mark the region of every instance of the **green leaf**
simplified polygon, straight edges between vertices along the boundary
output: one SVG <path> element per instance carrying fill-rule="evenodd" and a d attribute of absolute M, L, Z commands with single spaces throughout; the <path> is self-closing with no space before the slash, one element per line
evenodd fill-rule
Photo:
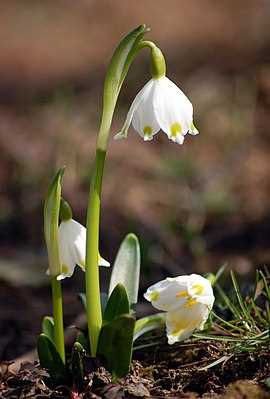
<path fill-rule="evenodd" d="M 126 375 L 129 371 L 132 356 L 133 336 L 135 324 L 135 318 L 128 314 L 126 315 L 122 315 L 103 326 L 100 333 L 97 353 L 105 358 L 108 370 L 111 372 L 114 380 Z"/>
<path fill-rule="evenodd" d="M 116 99 L 129 68 L 138 51 L 138 45 L 144 35 L 148 30 L 145 25 L 141 25 L 132 31 L 122 39 L 115 51 L 111 59 L 105 81 L 104 90 L 104 104 L 106 107 L 107 102 L 112 103 L 110 102 Z"/>
<path fill-rule="evenodd" d="M 125 287 L 122 284 L 118 283 L 112 292 L 107 303 L 104 314 L 103 318 L 105 322 L 109 322 L 113 320 L 122 314 L 128 314 L 130 311 L 129 301 Z"/>
<path fill-rule="evenodd" d="M 46 316 L 43 318 L 42 325 L 42 331 L 54 344 L 54 322 L 53 317 Z"/>
<path fill-rule="evenodd" d="M 163 328 L 165 324 L 165 313 L 159 313 L 149 316 L 147 316 L 136 321 L 133 340 L 134 341 L 140 337 L 144 334 L 153 330 Z"/>
<path fill-rule="evenodd" d="M 48 254 L 49 261 L 50 275 L 55 277 L 61 273 L 61 264 L 59 255 L 58 240 L 58 233 L 59 215 L 61 196 L 61 182 L 63 177 L 64 171 L 64 167 L 58 171 L 49 188 L 47 196 L 45 200 L 44 209 L 44 231 Z"/>
<path fill-rule="evenodd" d="M 66 369 L 64 364 L 60 356 L 51 340 L 43 333 L 39 335 L 37 345 L 38 354 L 40 362 L 41 367 L 47 370 L 50 376 L 59 383 L 65 383 L 67 375 L 66 374 Z"/>
<path fill-rule="evenodd" d="M 129 302 L 131 306 L 137 303 L 138 295 L 139 284 L 140 270 L 140 248 L 138 238 L 133 234 L 128 234 L 122 242 L 118 252 L 116 258 L 112 271 L 110 282 L 109 291 L 109 296 L 117 284 L 121 283 L 125 288 L 128 296 Z"/>
<path fill-rule="evenodd" d="M 71 371 L 74 385 L 75 385 L 80 393 L 83 389 L 84 385 L 84 369 L 83 358 L 85 355 L 85 351 L 81 344 L 79 342 L 75 342 L 73 348 L 71 360 Z"/>

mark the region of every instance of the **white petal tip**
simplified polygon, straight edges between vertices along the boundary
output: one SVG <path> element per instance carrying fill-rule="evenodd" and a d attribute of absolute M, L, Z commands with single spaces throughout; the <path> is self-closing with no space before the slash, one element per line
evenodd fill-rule
<path fill-rule="evenodd" d="M 106 267 L 110 267 L 110 263 L 104 259 L 101 259 L 99 262 L 99 266 Z"/>
<path fill-rule="evenodd" d="M 184 137 L 181 133 L 181 135 L 173 136 L 169 136 L 169 139 L 173 141 L 175 143 L 180 144 L 178 145 L 183 145 L 184 141 Z"/>
<path fill-rule="evenodd" d="M 153 138 L 153 136 L 145 135 L 144 134 L 143 140 L 146 141 L 151 141 Z"/>
<path fill-rule="evenodd" d="M 61 281 L 62 280 L 66 277 L 70 277 L 69 276 L 62 274 L 61 274 L 57 276 L 57 281 Z"/>
<path fill-rule="evenodd" d="M 127 137 L 127 133 L 126 133 L 122 131 L 120 131 L 120 132 L 115 135 L 114 135 L 113 139 L 115 140 L 119 140 L 126 139 Z"/>
<path fill-rule="evenodd" d="M 195 127 L 193 123 L 192 124 L 190 130 L 188 132 L 189 134 L 194 135 L 198 135 L 199 133 L 198 129 Z"/>

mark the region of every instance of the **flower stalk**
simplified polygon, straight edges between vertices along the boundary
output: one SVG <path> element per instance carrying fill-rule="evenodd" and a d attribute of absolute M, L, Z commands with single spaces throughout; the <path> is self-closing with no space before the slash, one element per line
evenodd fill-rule
<path fill-rule="evenodd" d="M 58 352 L 64 364 L 65 364 L 65 355 L 64 334 L 63 317 L 62 294 L 62 290 L 61 283 L 56 277 L 52 277 L 51 280 L 53 307 L 54 331 L 54 342 Z"/>
<path fill-rule="evenodd" d="M 144 40 L 146 41 L 141 41 L 140 46 L 140 48 L 143 48 L 148 47 L 151 51 L 151 72 L 153 79 L 157 79 L 161 78 L 166 75 L 166 64 L 165 59 L 160 49 L 151 41 L 148 41 Z"/>
<path fill-rule="evenodd" d="M 88 330 L 91 350 L 91 354 L 95 357 L 99 334 L 102 324 L 102 317 L 100 297 L 99 271 L 98 268 L 99 246 L 99 235 L 100 213 L 100 202 L 103 174 L 106 155 L 106 151 L 103 151 L 97 148 L 96 154 L 95 167 L 90 187 L 89 200 L 87 216 L 87 227 L 86 250 L 86 290 L 87 312 Z"/>
<path fill-rule="evenodd" d="M 89 335 L 91 352 L 92 356 L 96 355 L 99 334 L 102 324 L 102 318 L 100 298 L 100 292 L 98 264 L 99 250 L 99 238 L 100 210 L 102 181 L 108 141 L 112 120 L 118 96 L 124 80 L 131 64 L 140 48 L 139 45 L 143 36 L 147 30 L 145 26 L 141 25 L 128 34 L 120 43 L 113 54 L 106 76 L 104 85 L 103 104 L 103 109 L 100 127 L 97 139 L 96 156 L 94 170 L 91 180 L 87 213 L 86 263 L 86 291 L 88 331 Z"/>

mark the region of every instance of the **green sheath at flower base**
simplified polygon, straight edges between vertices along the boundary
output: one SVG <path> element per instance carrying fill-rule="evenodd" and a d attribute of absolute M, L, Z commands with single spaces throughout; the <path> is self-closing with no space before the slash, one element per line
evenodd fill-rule
<path fill-rule="evenodd" d="M 67 221 L 71 219 L 72 219 L 73 213 L 72 215 L 72 210 L 70 206 L 67 201 L 62 198 L 61 197 L 60 208 L 59 217 L 61 221 Z"/>
<path fill-rule="evenodd" d="M 61 183 L 63 176 L 64 172 L 64 168 L 61 168 L 56 175 L 51 184 L 48 191 L 44 206 L 44 231 L 46 244 L 48 253 L 49 265 L 49 272 L 50 276 L 55 276 L 55 277 L 61 273 L 61 263 L 59 255 L 58 238 L 58 230 L 59 218 L 61 195 Z"/>
<path fill-rule="evenodd" d="M 64 332 L 63 323 L 62 296 L 61 283 L 57 280 L 57 276 L 61 274 L 62 268 L 59 250 L 59 244 L 58 229 L 60 208 L 61 196 L 61 183 L 64 172 L 64 167 L 58 171 L 49 188 L 44 207 L 44 231 L 48 254 L 49 264 L 49 273 L 51 277 L 52 296 L 53 306 L 54 332 L 54 344 L 64 364 L 65 362 Z"/>
<path fill-rule="evenodd" d="M 141 25 L 124 37 L 116 49 L 112 57 L 105 79 L 103 99 L 103 108 L 101 122 L 97 140 L 96 158 L 94 171 L 91 179 L 88 208 L 87 213 L 87 232 L 86 255 L 86 289 L 87 311 L 87 320 L 91 351 L 92 356 L 96 355 L 98 339 L 102 323 L 102 319 L 100 298 L 98 262 L 99 252 L 99 236 L 100 202 L 103 173 L 106 155 L 108 140 L 113 116 L 116 104 L 121 87 L 131 64 L 140 48 L 140 43 L 144 35 L 147 31 L 145 25 Z"/>
<path fill-rule="evenodd" d="M 141 48 L 148 47 L 150 48 L 151 52 L 151 72 L 152 76 L 154 79 L 158 79 L 164 77 L 166 74 L 166 64 L 165 59 L 161 51 L 153 42 L 149 41 L 141 41 L 140 46 Z"/>

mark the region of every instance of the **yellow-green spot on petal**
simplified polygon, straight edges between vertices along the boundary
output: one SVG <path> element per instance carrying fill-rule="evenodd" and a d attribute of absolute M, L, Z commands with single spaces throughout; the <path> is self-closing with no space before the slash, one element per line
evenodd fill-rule
<path fill-rule="evenodd" d="M 67 265 L 63 264 L 62 265 L 62 272 L 63 274 L 67 274 L 69 271 L 69 269 Z"/>
<path fill-rule="evenodd" d="M 176 298 L 188 297 L 188 292 L 186 291 L 180 291 L 176 293 Z"/>
<path fill-rule="evenodd" d="M 177 123 L 172 124 L 170 127 L 171 136 L 173 137 L 177 137 L 177 135 L 182 133 L 182 128 L 180 124 L 181 123 L 175 122 Z"/>
<path fill-rule="evenodd" d="M 160 292 L 154 291 L 149 295 L 150 297 L 150 301 L 153 301 L 151 302 L 157 301 L 160 295 L 159 293 Z"/>
<path fill-rule="evenodd" d="M 194 294 L 197 295 L 202 295 L 204 291 L 204 289 L 203 285 L 199 284 L 195 284 L 193 285 L 192 286 L 193 291 L 194 289 Z"/>
<path fill-rule="evenodd" d="M 151 137 L 153 130 L 151 126 L 147 125 L 143 128 L 144 135 L 145 134 L 147 136 Z"/>

